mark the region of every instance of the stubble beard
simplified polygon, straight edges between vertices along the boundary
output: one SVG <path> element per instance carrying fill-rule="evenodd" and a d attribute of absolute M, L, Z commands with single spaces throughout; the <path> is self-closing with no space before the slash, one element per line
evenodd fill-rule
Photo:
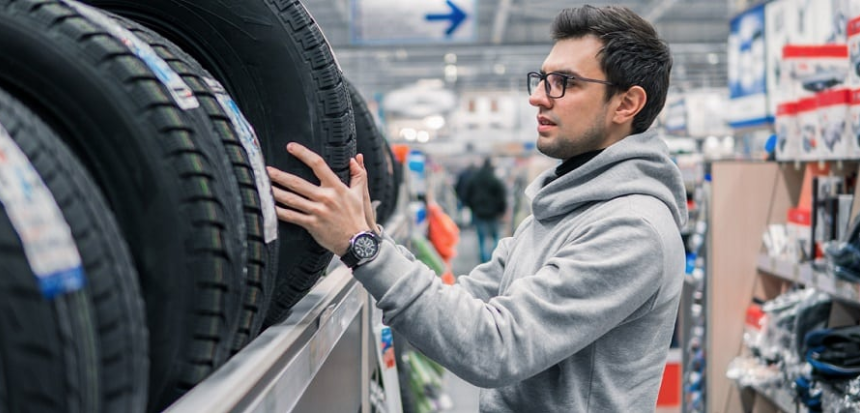
<path fill-rule="evenodd" d="M 603 126 L 605 115 L 602 115 L 593 122 L 588 130 L 578 137 L 572 137 L 560 135 L 551 140 L 544 139 L 539 137 L 537 141 L 536 147 L 538 151 L 549 157 L 562 160 L 566 160 L 578 155 L 601 148 L 606 137 L 606 132 Z"/>

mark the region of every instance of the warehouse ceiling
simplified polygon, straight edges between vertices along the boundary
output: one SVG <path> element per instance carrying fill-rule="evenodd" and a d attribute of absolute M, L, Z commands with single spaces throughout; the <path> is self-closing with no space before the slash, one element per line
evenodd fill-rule
<path fill-rule="evenodd" d="M 351 15 L 360 0 L 303 0 L 305 4 L 329 41 L 345 74 L 365 96 L 408 87 L 427 79 L 441 80 L 447 89 L 458 91 L 524 88 L 526 73 L 539 68 L 551 46 L 549 27 L 556 13 L 563 8 L 586 3 L 568 0 L 472 0 L 476 10 L 466 18 L 475 23 L 474 40 L 461 43 L 388 44 L 380 45 L 354 44 L 350 31 Z M 672 84 L 676 91 L 706 87 L 724 87 L 726 83 L 726 45 L 729 28 L 729 0 L 630 0 L 618 1 L 596 0 L 588 3 L 597 6 L 610 4 L 625 5 L 654 23 L 661 36 L 669 42 L 675 59 Z M 417 4 L 420 0 L 388 0 L 397 4 Z M 456 66 L 456 77 L 453 72 L 451 66 Z"/>

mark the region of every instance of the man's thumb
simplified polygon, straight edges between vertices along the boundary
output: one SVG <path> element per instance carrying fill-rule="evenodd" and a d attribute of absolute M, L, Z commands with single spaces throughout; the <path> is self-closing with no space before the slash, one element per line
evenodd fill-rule
<path fill-rule="evenodd" d="M 366 185 L 367 179 L 366 171 L 358 163 L 355 158 L 351 158 L 349 163 L 350 171 L 350 187 L 352 188 L 361 187 Z"/>

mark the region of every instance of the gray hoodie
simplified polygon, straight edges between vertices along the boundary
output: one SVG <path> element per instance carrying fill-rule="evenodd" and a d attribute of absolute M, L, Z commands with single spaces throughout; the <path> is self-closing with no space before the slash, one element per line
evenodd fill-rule
<path fill-rule="evenodd" d="M 385 238 L 378 259 L 356 269 L 354 275 L 378 301 L 386 323 L 407 338 L 413 345 L 460 377 L 482 388 L 479 408 L 484 412 L 653 412 L 680 299 L 686 257 L 679 230 L 687 219 L 685 191 L 679 170 L 668 156 L 667 148 L 653 131 L 626 137 L 578 168 L 543 187 L 543 181 L 555 171 L 545 171 L 526 190 L 534 212 L 517 229 L 512 237 L 501 240 L 491 260 L 459 279 L 455 286 L 444 286 L 429 268 L 420 263 L 405 249 Z"/>

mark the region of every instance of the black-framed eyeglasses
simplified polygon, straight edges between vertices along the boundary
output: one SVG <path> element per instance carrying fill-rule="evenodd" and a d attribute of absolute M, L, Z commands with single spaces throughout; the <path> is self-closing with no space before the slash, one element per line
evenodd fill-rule
<path fill-rule="evenodd" d="M 543 80 L 546 96 L 554 99 L 563 97 L 568 86 L 574 84 L 579 81 L 597 83 L 613 86 L 613 83 L 603 80 L 587 78 L 578 76 L 553 72 L 544 74 L 537 72 L 529 72 L 527 75 L 528 83 L 527 81 L 529 95 L 533 94 L 534 91 Z"/>

